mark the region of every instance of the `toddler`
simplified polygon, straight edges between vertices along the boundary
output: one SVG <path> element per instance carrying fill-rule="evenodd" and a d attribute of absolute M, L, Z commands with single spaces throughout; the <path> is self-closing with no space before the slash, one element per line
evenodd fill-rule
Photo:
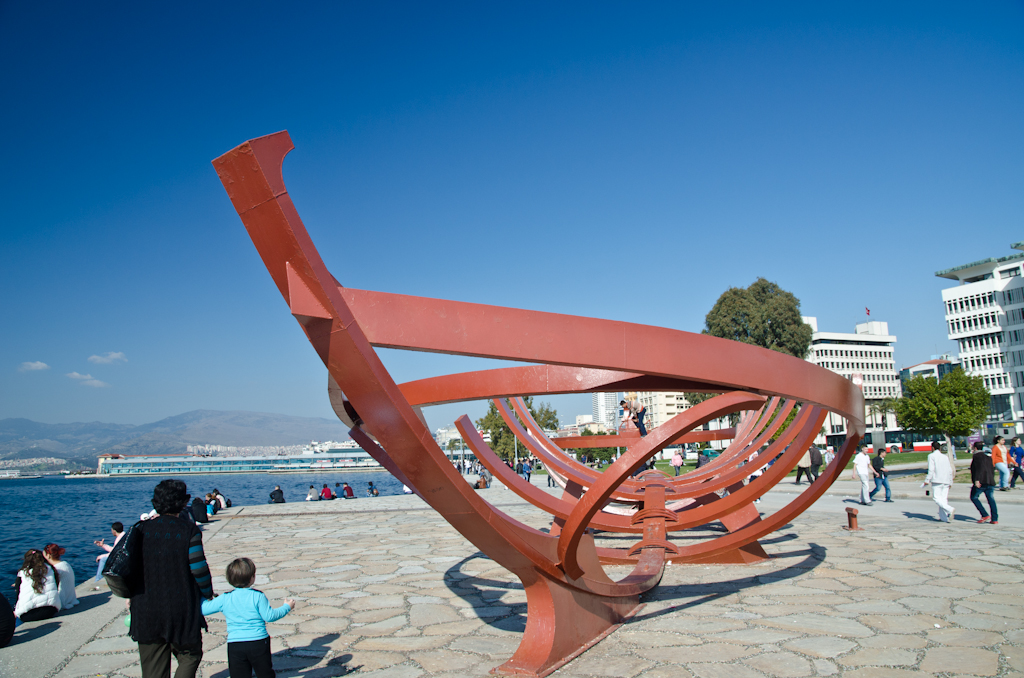
<path fill-rule="evenodd" d="M 267 598 L 262 592 L 250 588 L 255 580 L 256 566 L 250 558 L 239 558 L 231 562 L 226 569 L 226 579 L 234 590 L 202 603 L 202 614 L 208 615 L 223 611 L 227 624 L 228 638 L 227 652 L 230 678 L 251 678 L 254 671 L 257 678 L 274 678 L 276 674 L 273 669 L 269 635 L 266 629 L 266 623 L 281 619 L 296 606 L 294 599 L 286 599 L 284 605 L 275 609 L 271 607 Z"/>

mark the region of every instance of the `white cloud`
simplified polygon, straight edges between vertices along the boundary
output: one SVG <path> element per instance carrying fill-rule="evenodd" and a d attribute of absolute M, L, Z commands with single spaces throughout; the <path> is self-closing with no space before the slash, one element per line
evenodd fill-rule
<path fill-rule="evenodd" d="M 88 361 L 95 364 L 109 364 L 120 361 L 121 362 L 127 362 L 127 358 L 123 352 L 108 352 L 102 355 L 93 355 L 88 358 Z"/>
<path fill-rule="evenodd" d="M 20 372 L 38 371 L 50 369 L 49 365 L 40 361 L 34 361 L 30 362 L 23 362 L 18 368 Z"/>
<path fill-rule="evenodd" d="M 110 384 L 93 378 L 92 375 L 86 374 L 84 375 L 77 372 L 70 372 L 66 376 L 74 380 L 78 380 L 83 385 L 98 388 L 109 387 Z"/>

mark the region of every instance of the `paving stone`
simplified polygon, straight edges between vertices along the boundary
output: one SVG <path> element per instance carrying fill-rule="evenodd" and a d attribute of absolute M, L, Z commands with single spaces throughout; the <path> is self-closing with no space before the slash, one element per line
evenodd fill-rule
<path fill-rule="evenodd" d="M 419 664 L 423 669 L 432 674 L 444 672 L 463 670 L 475 665 L 479 662 L 479 657 L 474 655 L 463 655 L 449 651 L 435 651 L 433 652 L 423 652 L 411 654 L 411 658 Z"/>
<path fill-rule="evenodd" d="M 602 656 L 598 655 L 590 656 L 584 655 L 571 663 L 571 673 L 576 674 L 631 678 L 653 665 L 649 662 L 635 657 L 625 656 Z"/>
<path fill-rule="evenodd" d="M 735 665 L 712 663 L 695 663 L 688 666 L 691 672 L 698 678 L 764 678 L 764 674 L 752 668 L 741 665 Z"/>
<path fill-rule="evenodd" d="M 935 617 L 923 615 L 864 615 L 857 618 L 865 625 L 886 633 L 917 633 L 935 628 L 935 624 L 941 624 L 943 620 Z"/>
<path fill-rule="evenodd" d="M 934 629 L 927 633 L 927 638 L 935 643 L 948 646 L 981 647 L 992 646 L 1003 642 L 1003 637 L 996 633 L 961 628 Z"/>
<path fill-rule="evenodd" d="M 107 655 L 91 655 L 75 657 L 57 674 L 58 678 L 75 678 L 81 676 L 89 676 L 104 675 L 115 671 L 139 661 L 137 654 L 111 654 Z"/>
<path fill-rule="evenodd" d="M 1000 648 L 1000 654 L 1004 656 L 1008 665 L 1013 669 L 1024 672 L 1024 648 L 1008 646 L 1005 645 Z"/>
<path fill-rule="evenodd" d="M 812 663 L 817 674 L 821 676 L 829 676 L 837 674 L 839 671 L 838 667 L 831 661 L 824 659 L 813 659 Z"/>
<path fill-rule="evenodd" d="M 805 633 L 834 635 L 840 637 L 864 637 L 873 635 L 873 630 L 856 621 L 818 614 L 798 614 L 762 620 L 763 625 Z"/>
<path fill-rule="evenodd" d="M 732 631 L 705 636 L 708 640 L 735 643 L 743 645 L 751 645 L 774 644 L 794 638 L 797 634 L 773 631 L 757 628 Z"/>
<path fill-rule="evenodd" d="M 414 626 L 420 627 L 449 622 L 461 621 L 462 617 L 458 613 L 449 606 L 445 604 L 413 604 L 409 610 L 409 622 Z"/>
<path fill-rule="evenodd" d="M 866 638 L 858 639 L 858 643 L 863 647 L 868 648 L 889 648 L 920 649 L 926 647 L 928 643 L 927 639 L 919 635 L 878 634 L 874 636 Z"/>
<path fill-rule="evenodd" d="M 637 648 L 635 654 L 653 661 L 667 661 L 682 664 L 711 661 L 720 662 L 729 662 L 755 654 L 757 651 L 748 647 L 738 645 L 722 643 L 706 643 L 698 646 L 678 646 L 669 650 L 659 647 Z"/>
<path fill-rule="evenodd" d="M 675 665 L 671 666 L 657 666 L 646 671 L 639 675 L 638 678 L 692 678 L 692 674 L 687 669 Z"/>
<path fill-rule="evenodd" d="M 837 660 L 841 665 L 854 667 L 869 666 L 901 666 L 916 665 L 918 656 L 915 651 L 891 648 L 871 648 L 857 651 L 844 656 Z"/>
<path fill-rule="evenodd" d="M 138 651 L 138 645 L 126 635 L 116 636 L 117 637 L 104 638 L 88 643 L 78 650 L 80 655 L 91 654 L 98 654 L 114 652 L 134 651 Z"/>
<path fill-rule="evenodd" d="M 828 659 L 847 652 L 858 645 L 853 642 L 845 639 L 826 636 L 801 638 L 788 642 L 783 647 L 813 657 Z"/>
<path fill-rule="evenodd" d="M 769 675 L 781 678 L 800 678 L 814 673 L 811 663 L 806 659 L 793 653 L 780 651 L 781 652 L 769 652 L 745 659 L 744 663 Z"/>
<path fill-rule="evenodd" d="M 451 643 L 450 647 L 455 650 L 474 652 L 479 654 L 511 656 L 519 645 L 519 641 L 515 639 L 493 638 L 489 638 L 474 636 L 459 638 Z"/>
<path fill-rule="evenodd" d="M 996 675 L 998 668 L 998 654 L 988 650 L 976 648 L 948 647 L 940 647 L 927 650 L 924 658 L 920 665 L 921 670 L 928 672 L 961 673 L 982 676 Z"/>

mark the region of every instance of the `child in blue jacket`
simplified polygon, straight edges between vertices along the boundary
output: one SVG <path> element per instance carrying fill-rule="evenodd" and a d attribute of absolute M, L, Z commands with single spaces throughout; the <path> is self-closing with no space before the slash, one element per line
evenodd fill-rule
<path fill-rule="evenodd" d="M 273 669 L 269 635 L 266 629 L 266 623 L 281 619 L 296 606 L 294 599 L 286 599 L 284 605 L 275 609 L 271 607 L 265 594 L 250 587 L 254 584 L 256 569 L 254 562 L 248 558 L 240 558 L 231 562 L 226 569 L 227 582 L 234 587 L 232 591 L 202 603 L 202 614 L 208 615 L 223 611 L 227 624 L 228 640 L 227 650 L 230 678 L 251 678 L 253 671 L 257 678 L 273 678 L 277 675 Z"/>

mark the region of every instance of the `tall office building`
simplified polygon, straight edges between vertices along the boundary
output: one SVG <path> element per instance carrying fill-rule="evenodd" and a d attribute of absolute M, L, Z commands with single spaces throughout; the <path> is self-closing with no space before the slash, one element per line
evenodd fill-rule
<path fill-rule="evenodd" d="M 811 344 L 807 360 L 855 382 L 860 381 L 865 399 L 865 420 L 869 428 L 879 428 L 885 430 L 896 430 L 897 426 L 894 415 L 872 412 L 872 404 L 887 398 L 895 398 L 901 396 L 901 385 L 893 357 L 896 336 L 889 334 L 887 322 L 873 321 L 857 324 L 853 333 L 820 332 L 816 317 L 803 317 L 804 322 L 812 327 Z M 838 445 L 846 437 L 845 419 L 830 412 L 825 422 L 826 438 L 829 445 Z"/>
<path fill-rule="evenodd" d="M 618 393 L 592 393 L 592 411 L 593 421 L 597 423 L 603 424 L 613 429 L 617 428 L 618 423 L 619 401 Z"/>
<path fill-rule="evenodd" d="M 1024 278 L 1022 274 L 1023 252 L 999 258 L 990 258 L 935 272 L 937 277 L 954 280 L 960 284 L 942 290 L 948 338 L 958 343 L 961 366 L 967 374 L 981 376 L 991 396 L 990 414 L 986 423 L 986 435 L 1012 435 L 1024 432 Z M 1024 250 L 1024 241 L 1011 245 L 1012 249 Z"/>

